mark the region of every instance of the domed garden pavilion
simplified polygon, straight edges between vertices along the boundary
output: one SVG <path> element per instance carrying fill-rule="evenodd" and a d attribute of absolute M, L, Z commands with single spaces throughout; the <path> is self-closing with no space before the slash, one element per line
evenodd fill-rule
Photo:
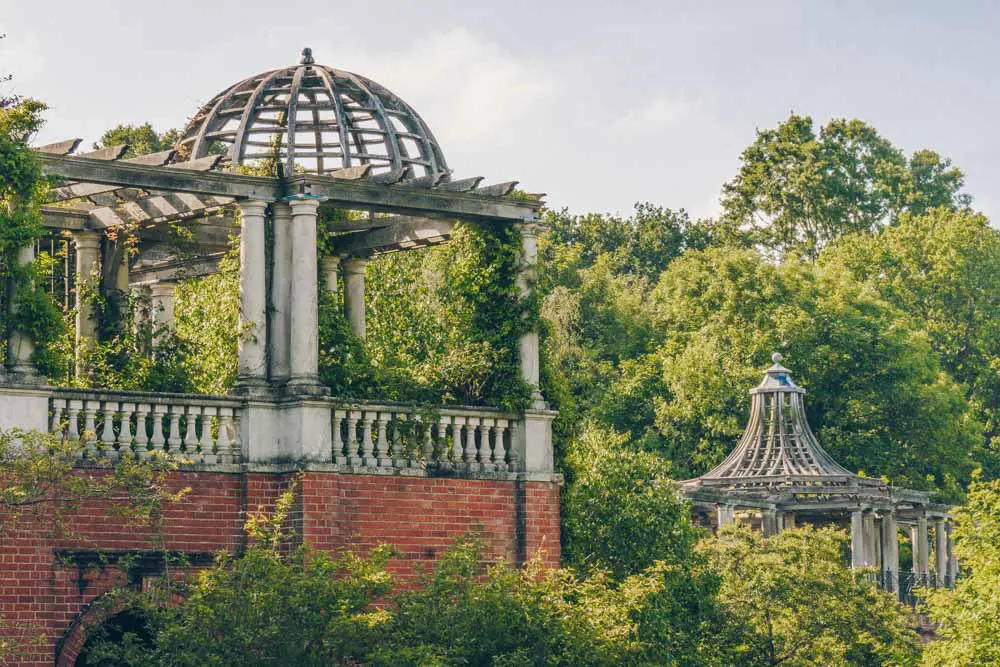
<path fill-rule="evenodd" d="M 907 595 L 914 586 L 928 585 L 951 586 L 958 568 L 953 553 L 949 507 L 931 502 L 931 493 L 893 487 L 881 480 L 858 476 L 838 464 L 820 445 L 809 426 L 804 409 L 805 390 L 794 383 L 789 370 L 781 365 L 782 355 L 775 353 L 761 383 L 750 391 L 752 397 L 748 424 L 737 445 L 723 462 L 701 477 L 681 482 L 681 488 L 703 523 L 717 528 L 740 520 L 760 527 L 767 536 L 799 524 L 850 526 L 851 563 L 854 568 L 875 568 L 881 572 L 880 583 L 887 590 Z M 899 528 L 907 527 L 912 546 L 912 573 L 900 573 Z M 929 561 L 929 525 L 933 523 L 935 568 L 932 574 Z"/>

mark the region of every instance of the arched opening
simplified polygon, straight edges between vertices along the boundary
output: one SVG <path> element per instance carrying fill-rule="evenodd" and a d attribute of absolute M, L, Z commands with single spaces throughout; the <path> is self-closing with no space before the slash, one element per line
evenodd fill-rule
<path fill-rule="evenodd" d="M 117 649 L 125 644 L 138 647 L 152 647 L 152 634 L 149 615 L 142 609 L 127 609 L 110 617 L 102 623 L 89 631 L 74 663 L 75 667 L 115 667 L 128 664 L 117 657 Z"/>

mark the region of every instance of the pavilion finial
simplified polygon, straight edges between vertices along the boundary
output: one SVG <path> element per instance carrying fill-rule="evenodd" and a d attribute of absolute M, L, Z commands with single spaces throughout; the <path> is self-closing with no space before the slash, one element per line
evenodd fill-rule
<path fill-rule="evenodd" d="M 776 364 L 780 364 L 780 363 L 783 359 L 783 355 L 779 352 L 774 352 L 771 357 L 773 362 Z"/>
<path fill-rule="evenodd" d="M 312 55 L 312 49 L 309 47 L 304 47 L 301 53 L 302 57 L 300 64 L 307 65 L 311 65 L 315 63 L 315 61 Z"/>

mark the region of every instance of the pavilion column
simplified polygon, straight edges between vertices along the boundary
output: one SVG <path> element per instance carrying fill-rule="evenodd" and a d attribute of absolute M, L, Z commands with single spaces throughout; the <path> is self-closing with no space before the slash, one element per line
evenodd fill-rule
<path fill-rule="evenodd" d="M 955 585 L 958 573 L 958 567 L 957 558 L 955 553 L 954 532 L 954 525 L 950 520 L 947 525 L 948 566 L 948 576 L 947 583 L 952 587 Z"/>
<path fill-rule="evenodd" d="M 316 199 L 298 199 L 290 201 L 291 215 L 291 270 L 289 378 L 288 384 L 308 393 L 314 393 L 320 390 L 318 371 L 318 270 L 317 247 L 317 212 L 320 202 Z"/>
<path fill-rule="evenodd" d="M 175 283 L 163 281 L 150 284 L 150 306 L 154 345 L 161 341 L 165 334 L 174 330 L 174 299 Z"/>
<path fill-rule="evenodd" d="M 272 206 L 273 249 L 271 283 L 271 308 L 269 312 L 269 347 L 270 377 L 273 382 L 282 383 L 289 379 L 290 371 L 292 276 L 292 208 L 287 202 L 274 202 Z"/>
<path fill-rule="evenodd" d="M 851 562 L 852 568 L 857 569 L 865 566 L 864 549 L 864 522 L 863 513 L 860 509 L 851 512 Z"/>
<path fill-rule="evenodd" d="M 76 318 L 75 322 L 76 332 L 76 376 L 82 376 L 86 371 L 85 364 L 87 351 L 96 343 L 97 325 L 93 303 L 93 297 L 100 274 L 99 259 L 100 233 L 92 231 L 80 231 L 73 234 L 76 255 L 75 292 Z"/>
<path fill-rule="evenodd" d="M 878 567 L 878 545 L 877 532 L 874 512 L 866 511 L 863 516 L 864 548 L 864 563 L 866 567 Z"/>
<path fill-rule="evenodd" d="M 323 278 L 323 285 L 324 289 L 336 298 L 339 290 L 339 286 L 340 256 L 332 255 L 323 259 L 321 263 L 321 274 Z"/>
<path fill-rule="evenodd" d="M 365 296 L 365 267 L 368 261 L 363 258 L 350 257 L 343 262 L 344 272 L 344 296 L 345 308 L 348 321 L 353 331 L 360 339 L 364 340 L 366 329 Z"/>
<path fill-rule="evenodd" d="M 935 587 L 944 587 L 947 581 L 948 567 L 948 546 L 946 528 L 946 523 L 944 519 L 938 519 L 935 523 L 935 570 L 936 576 Z"/>
<path fill-rule="evenodd" d="M 734 508 L 730 505 L 719 505 L 717 508 L 717 522 L 720 529 L 735 522 Z"/>
<path fill-rule="evenodd" d="M 518 226 L 521 237 L 521 249 L 516 283 L 523 301 L 534 297 L 537 278 L 537 253 L 539 225 L 534 223 L 526 223 Z M 522 334 L 519 341 L 519 352 L 522 378 L 532 389 L 532 404 L 534 408 L 543 410 L 549 408 L 540 390 L 540 369 L 539 334 L 536 327 Z"/>
<path fill-rule="evenodd" d="M 881 518 L 882 562 L 883 585 L 889 592 L 898 592 L 899 582 L 898 527 L 895 514 L 889 511 Z"/>
<path fill-rule="evenodd" d="M 929 546 L 928 541 L 927 518 L 924 514 L 918 516 L 916 525 L 911 528 L 911 534 L 913 557 L 913 570 L 919 585 L 927 585 L 929 578 Z"/>
<path fill-rule="evenodd" d="M 238 385 L 245 388 L 266 386 L 267 367 L 266 362 L 266 328 L 265 217 L 267 201 L 244 200 L 239 202 L 241 214 L 240 257 L 240 312 L 238 336 Z"/>
<path fill-rule="evenodd" d="M 766 509 L 761 512 L 762 520 L 762 532 L 765 537 L 776 535 L 779 531 L 779 519 L 778 512 L 774 509 Z"/>
<path fill-rule="evenodd" d="M 6 367 L 15 377 L 16 381 L 23 383 L 34 383 L 41 380 L 31 360 L 34 349 L 33 341 L 27 333 L 19 330 L 15 330 L 10 333 L 7 343 Z M 17 258 L 18 265 L 22 267 L 30 265 L 34 259 L 34 248 L 30 244 L 21 247 L 18 251 Z M 36 289 L 36 285 L 32 284 L 27 289 Z M 0 367 L 0 377 L 3 371 Z"/>

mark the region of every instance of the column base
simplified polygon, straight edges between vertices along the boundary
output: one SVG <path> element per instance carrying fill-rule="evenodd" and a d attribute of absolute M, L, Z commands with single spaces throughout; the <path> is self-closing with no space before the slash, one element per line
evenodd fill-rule
<path fill-rule="evenodd" d="M 254 398 L 272 398 L 274 394 L 273 388 L 270 385 L 264 378 L 253 376 L 242 376 L 237 378 L 236 382 L 229 392 L 230 395 Z"/>
<path fill-rule="evenodd" d="M 329 396 L 331 392 L 329 388 L 322 384 L 317 376 L 302 376 L 289 378 L 282 388 L 282 395 L 290 397 L 320 397 Z"/>

